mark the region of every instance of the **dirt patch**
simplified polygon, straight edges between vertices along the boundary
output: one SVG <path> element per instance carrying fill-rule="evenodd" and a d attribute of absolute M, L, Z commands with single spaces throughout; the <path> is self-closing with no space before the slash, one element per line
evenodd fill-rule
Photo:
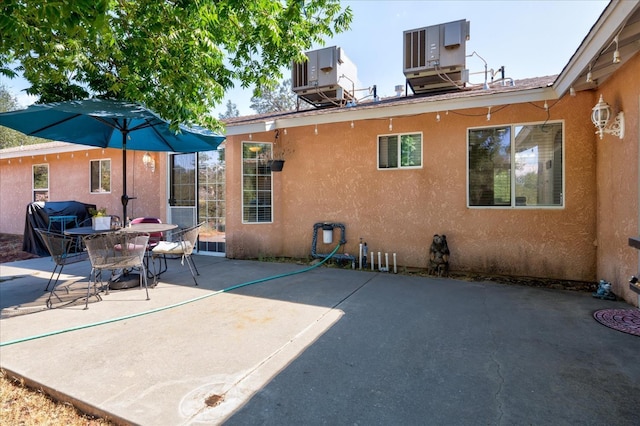
<path fill-rule="evenodd" d="M 494 282 L 507 285 L 519 285 L 532 287 L 587 292 L 592 292 L 597 290 L 598 284 L 595 282 L 566 280 L 547 278 L 501 275 L 495 275 L 467 272 L 452 271 L 448 274 L 448 278 L 465 281 L 476 282 Z M 428 274 L 426 269 L 414 268 L 405 268 L 404 273 L 408 275 L 425 276 L 434 276 Z"/>
<path fill-rule="evenodd" d="M 8 234 L 0 233 L 0 263 L 37 258 L 39 256 L 26 252 L 22 250 L 23 240 L 23 236 L 21 235 Z"/>
<path fill-rule="evenodd" d="M 507 285 L 517 285 L 541 288 L 586 292 L 595 292 L 598 287 L 598 282 L 579 281 L 532 277 L 501 275 L 494 275 L 469 272 L 464 272 L 450 271 L 447 278 L 473 282 L 494 282 Z M 254 260 L 272 262 L 278 262 L 295 263 L 301 265 L 309 265 L 319 261 L 318 259 L 314 260 L 306 259 L 280 257 L 276 258 L 262 257 Z M 429 275 L 427 268 L 403 267 L 398 267 L 398 274 L 427 277 L 434 277 L 434 275 Z M 324 265 L 328 267 L 351 268 L 351 262 L 337 261 L 331 259 Z"/>
<path fill-rule="evenodd" d="M 598 286 L 595 282 L 574 281 L 568 280 L 551 279 L 531 277 L 526 277 L 506 276 L 458 273 L 450 273 L 449 278 L 468 281 L 480 281 L 487 282 L 487 281 L 510 285 L 520 285 L 534 287 L 554 289 L 575 291 L 592 292 L 596 290 Z"/>

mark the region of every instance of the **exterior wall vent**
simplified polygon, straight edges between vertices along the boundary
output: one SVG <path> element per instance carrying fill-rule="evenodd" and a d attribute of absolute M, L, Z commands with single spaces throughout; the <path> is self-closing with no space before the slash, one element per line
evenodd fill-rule
<path fill-rule="evenodd" d="M 355 101 L 355 86 L 357 82 L 357 69 L 346 56 L 340 47 L 335 46 L 306 52 L 308 60 L 302 63 L 294 62 L 292 68 L 292 89 L 299 98 L 318 108 L 337 106 L 345 106 L 348 102 Z"/>
<path fill-rule="evenodd" d="M 403 63 L 403 71 L 409 85 L 414 94 L 462 88 L 468 81 L 468 72 L 464 72 L 466 61 L 466 42 L 469 38 L 470 30 L 470 23 L 465 20 L 460 20 L 433 26 L 404 31 L 403 36 L 404 50 Z"/>

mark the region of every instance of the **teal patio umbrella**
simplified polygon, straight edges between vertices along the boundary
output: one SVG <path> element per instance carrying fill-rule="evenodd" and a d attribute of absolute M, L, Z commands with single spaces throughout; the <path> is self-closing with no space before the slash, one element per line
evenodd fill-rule
<path fill-rule="evenodd" d="M 47 139 L 97 147 L 122 149 L 123 161 L 123 193 L 121 197 L 123 208 L 123 220 L 127 217 L 126 210 L 130 198 L 127 194 L 126 169 L 126 149 L 145 151 L 190 153 L 204 151 L 215 150 L 226 138 L 201 127 L 180 126 L 180 132 L 176 133 L 169 128 L 169 123 L 150 110 L 137 103 L 124 101 L 93 99 L 88 99 L 28 106 L 26 109 L 0 113 L 0 125 L 17 130 L 27 135 Z"/>

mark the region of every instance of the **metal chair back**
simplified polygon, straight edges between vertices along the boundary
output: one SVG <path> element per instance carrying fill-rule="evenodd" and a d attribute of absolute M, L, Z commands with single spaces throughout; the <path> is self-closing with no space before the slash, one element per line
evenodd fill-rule
<path fill-rule="evenodd" d="M 131 270 L 136 269 L 140 271 L 140 286 L 144 285 L 148 300 L 149 298 L 145 263 L 144 259 L 150 234 L 133 232 L 120 231 L 118 232 L 112 232 L 93 234 L 83 237 L 83 241 L 87 249 L 92 267 L 92 271 L 90 280 L 96 288 L 98 279 L 102 282 L 102 271 L 122 271 L 127 272 Z M 107 294 L 109 289 L 109 283 L 107 280 L 106 288 Z"/>
<path fill-rule="evenodd" d="M 43 229 L 37 228 L 35 230 L 42 240 L 53 261 L 55 264 L 54 269 L 50 278 L 44 291 L 47 291 L 56 272 L 58 272 L 52 291 L 57 284 L 60 274 L 70 255 L 70 250 L 74 243 L 75 239 L 60 233 Z M 60 267 L 59 271 L 56 269 Z"/>
<path fill-rule="evenodd" d="M 170 241 L 161 241 L 152 251 L 153 257 L 171 255 L 175 255 L 180 256 L 183 264 L 186 261 L 196 286 L 198 285 L 195 275 L 200 275 L 191 255 L 197 246 L 197 241 L 200 230 L 204 223 L 178 231 L 173 233 Z M 157 282 L 159 274 L 154 276 L 154 281 Z"/>

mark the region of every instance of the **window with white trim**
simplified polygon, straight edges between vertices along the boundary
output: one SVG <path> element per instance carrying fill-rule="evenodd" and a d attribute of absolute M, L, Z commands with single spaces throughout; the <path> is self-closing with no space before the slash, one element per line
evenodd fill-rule
<path fill-rule="evenodd" d="M 409 133 L 405 134 L 398 134 L 378 136 L 378 169 L 418 168 L 422 168 L 422 133 Z"/>
<path fill-rule="evenodd" d="M 562 207 L 564 203 L 564 170 L 563 147 L 564 139 L 562 122 L 540 124 L 516 125 L 468 129 L 468 206 L 473 207 Z"/>
<path fill-rule="evenodd" d="M 90 193 L 111 193 L 111 186 L 110 188 L 111 181 L 111 163 L 110 159 L 102 159 L 98 160 L 91 160 L 90 165 Z"/>
<path fill-rule="evenodd" d="M 271 157 L 272 145 L 271 143 L 242 142 L 242 163 L 243 167 L 242 172 L 243 179 L 242 190 L 242 200 L 243 223 L 259 223 L 272 222 L 272 176 L 268 161 Z"/>
<path fill-rule="evenodd" d="M 49 164 L 38 164 L 32 166 L 32 186 L 33 202 L 43 202 L 49 200 Z"/>

